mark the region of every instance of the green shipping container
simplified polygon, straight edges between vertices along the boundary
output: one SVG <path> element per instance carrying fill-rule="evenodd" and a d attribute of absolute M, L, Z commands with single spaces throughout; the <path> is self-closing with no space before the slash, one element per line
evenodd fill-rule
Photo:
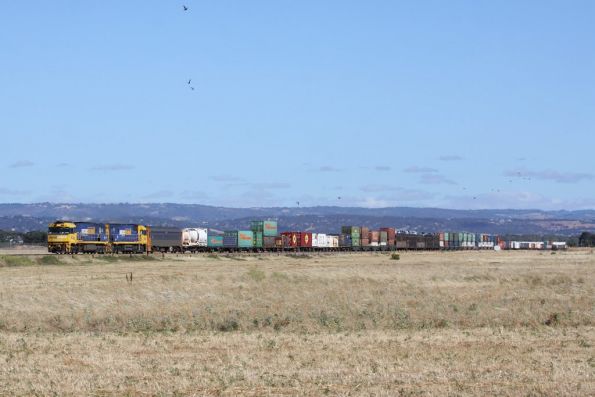
<path fill-rule="evenodd" d="M 277 221 L 251 221 L 251 230 L 256 233 L 257 232 L 262 232 L 264 236 L 273 237 L 278 235 Z"/>
<path fill-rule="evenodd" d="M 263 243 L 264 239 L 263 232 L 254 232 L 254 240 L 253 238 L 255 248 L 263 248 Z"/>
<path fill-rule="evenodd" d="M 207 246 L 210 247 L 223 247 L 223 235 L 209 235 L 207 238 Z"/>
<path fill-rule="evenodd" d="M 254 244 L 254 233 L 251 231 L 241 230 L 239 231 L 238 232 L 238 242 L 237 246 L 240 248 L 253 248 Z"/>
<path fill-rule="evenodd" d="M 386 243 L 388 239 L 388 233 L 385 231 L 380 231 L 380 242 L 384 242 Z"/>
<path fill-rule="evenodd" d="M 355 237 L 359 238 L 361 234 L 361 230 L 360 227 L 354 226 L 343 226 L 342 229 L 342 234 L 349 234 L 353 237 L 351 238 Z"/>
<path fill-rule="evenodd" d="M 361 241 L 359 237 L 355 238 L 352 235 L 352 246 L 355 247 L 361 246 Z"/>

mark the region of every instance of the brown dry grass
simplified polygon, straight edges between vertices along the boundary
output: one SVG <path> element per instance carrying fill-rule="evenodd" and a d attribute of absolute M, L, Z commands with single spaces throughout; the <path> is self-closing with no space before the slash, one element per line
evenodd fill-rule
<path fill-rule="evenodd" d="M 595 256 L 589 251 L 573 251 L 561 253 L 512 252 L 406 253 L 396 262 L 384 254 L 296 257 L 279 256 L 228 257 L 222 256 L 173 256 L 148 262 L 84 257 L 60 258 L 62 265 L 46 266 L 36 265 L 3 267 L 0 257 L 0 395 L 248 395 L 550 395 L 591 395 L 595 392 L 594 379 Z M 133 283 L 126 282 L 126 272 L 133 272 Z"/>

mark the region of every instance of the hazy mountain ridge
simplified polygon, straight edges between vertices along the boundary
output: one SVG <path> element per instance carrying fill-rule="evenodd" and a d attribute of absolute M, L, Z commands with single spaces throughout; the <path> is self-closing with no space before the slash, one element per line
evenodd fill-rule
<path fill-rule="evenodd" d="M 461 230 L 476 232 L 527 234 L 552 234 L 571 235 L 595 228 L 595 210 L 563 211 L 519 210 L 506 209 L 500 210 L 457 210 L 433 208 L 396 207 L 390 208 L 324 207 L 229 208 L 192 204 L 157 203 L 153 204 L 131 204 L 37 203 L 33 204 L 0 204 L 0 229 L 21 231 L 42 230 L 53 220 L 64 219 L 109 222 L 134 222 L 155 225 L 185 226 L 189 225 L 211 227 L 220 229 L 248 227 L 250 219 L 269 218 L 278 219 L 280 230 L 312 230 L 337 233 L 341 225 L 360 224 L 372 227 L 389 226 L 421 232 L 433 232 L 443 230 Z"/>

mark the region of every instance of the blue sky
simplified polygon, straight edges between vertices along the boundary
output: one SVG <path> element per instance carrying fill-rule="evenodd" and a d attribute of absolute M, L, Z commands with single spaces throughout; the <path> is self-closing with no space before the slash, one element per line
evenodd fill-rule
<path fill-rule="evenodd" d="M 97 2 L 54 1 L 4 2 L 0 9 L 0 132 L 3 151 L 0 160 L 0 202 L 172 202 L 238 206 L 320 205 L 404 206 L 462 208 L 595 208 L 595 24 L 595 1 L 528 1 L 256 1 L 105 1 Z"/>

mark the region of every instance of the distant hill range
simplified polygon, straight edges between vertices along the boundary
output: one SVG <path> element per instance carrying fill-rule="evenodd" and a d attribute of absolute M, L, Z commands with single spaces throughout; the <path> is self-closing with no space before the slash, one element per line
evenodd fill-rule
<path fill-rule="evenodd" d="M 154 225 L 210 227 L 223 230 L 230 229 L 247 228 L 251 219 L 278 219 L 280 230 L 313 230 L 321 232 L 338 233 L 342 225 L 366 225 L 372 227 L 391 226 L 406 230 L 421 232 L 433 232 L 446 230 L 506 234 L 573 236 L 585 231 L 595 231 L 595 210 L 559 211 L 525 210 L 457 210 L 434 208 L 393 207 L 387 208 L 336 207 L 328 206 L 314 207 L 232 208 L 187 204 L 160 203 L 150 204 L 80 204 L 37 203 L 33 204 L 0 204 L 0 230 L 13 230 L 21 232 L 46 229 L 48 223 L 58 219 L 85 221 L 139 223 Z"/>

